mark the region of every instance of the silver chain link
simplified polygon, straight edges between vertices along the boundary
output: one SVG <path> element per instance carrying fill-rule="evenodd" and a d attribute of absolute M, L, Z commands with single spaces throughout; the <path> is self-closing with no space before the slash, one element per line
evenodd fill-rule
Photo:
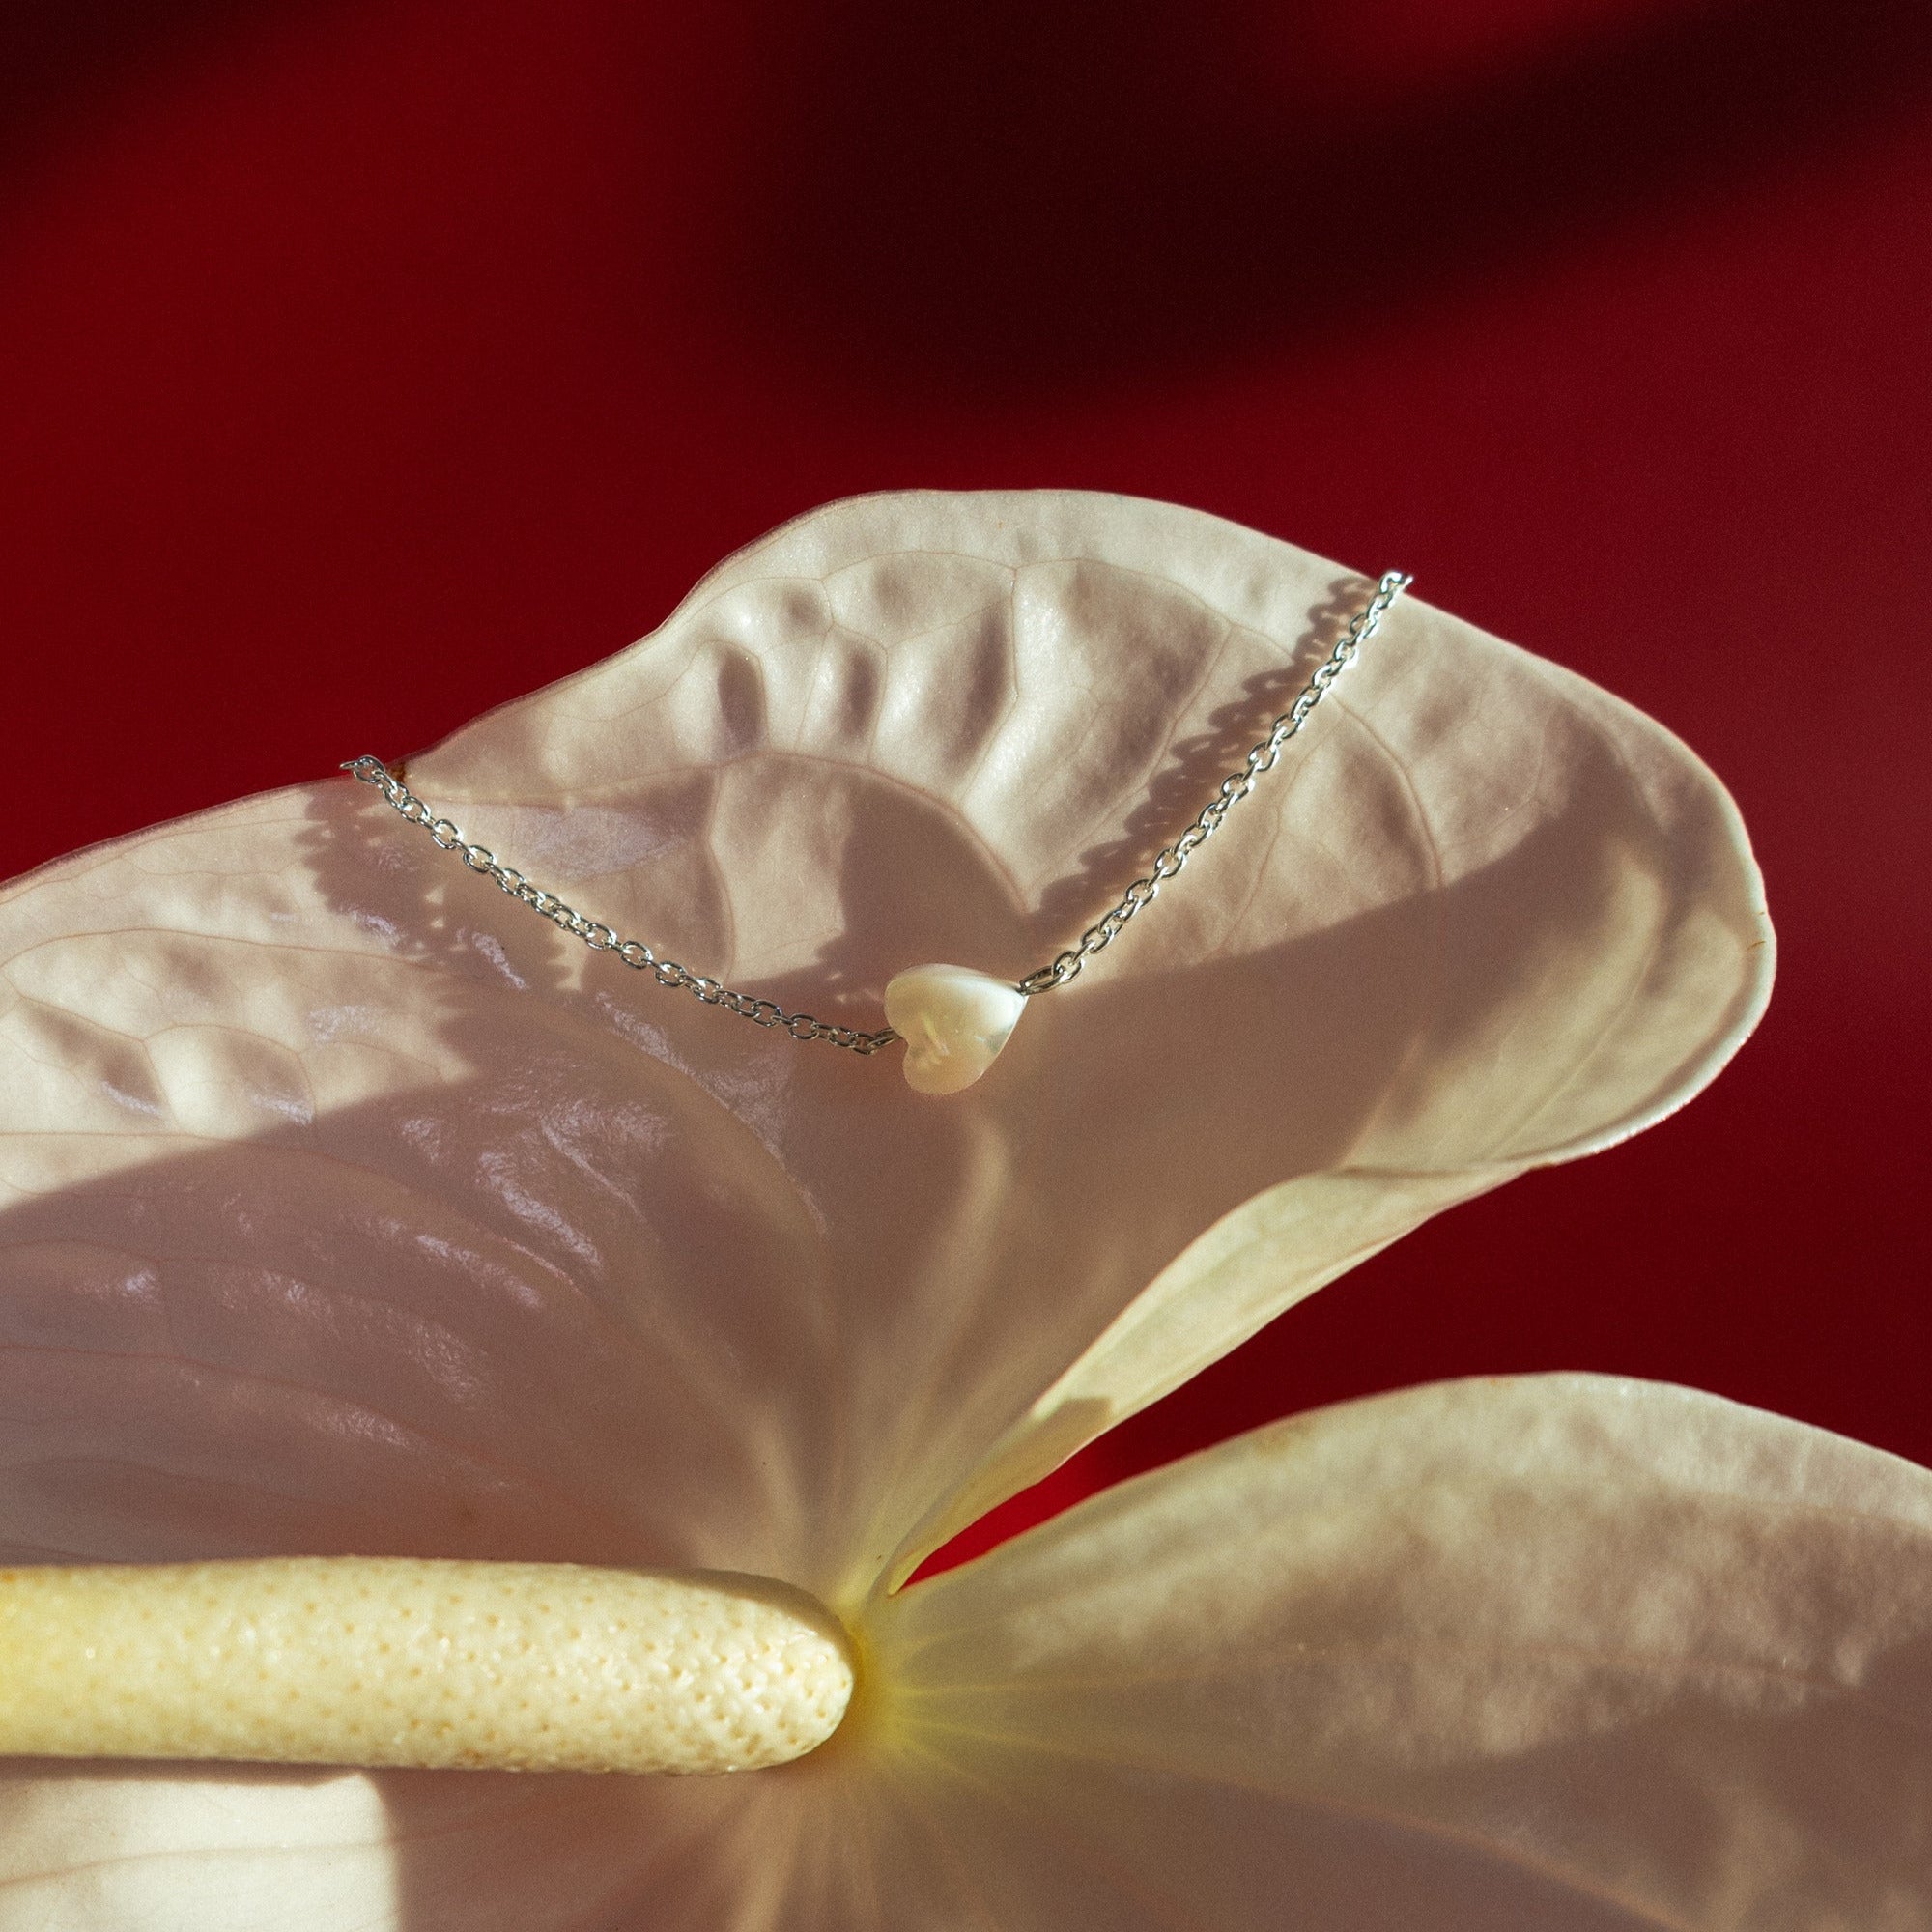
<path fill-rule="evenodd" d="M 633 970 L 650 972 L 660 985 L 689 991 L 705 1005 L 720 1007 L 769 1030 L 781 1030 L 794 1039 L 821 1041 L 867 1057 L 900 1038 L 891 1028 L 868 1032 L 785 1010 L 773 1001 L 740 992 L 658 954 L 643 941 L 623 938 L 608 925 L 584 916 L 466 837 L 391 774 L 382 759 L 366 754 L 344 762 L 340 769 L 375 787 L 402 817 L 425 830 L 439 848 L 459 854 L 467 866 L 596 952 L 611 953 Z M 1291 705 L 1176 840 L 1156 854 L 1149 873 L 1129 886 L 1117 905 L 1084 932 L 1078 942 L 1018 982 L 1016 990 L 1028 998 L 1067 985 L 1185 866 L 1188 859 L 1221 825 L 1230 810 L 1248 795 L 1368 639 L 1412 578 L 1392 570 L 1380 577 L 1375 596 L 1350 620 L 1344 634 Z"/>
<path fill-rule="evenodd" d="M 863 1055 L 873 1054 L 900 1037 L 892 1029 L 867 1032 L 824 1021 L 803 1012 L 787 1012 L 775 1002 L 739 992 L 658 954 L 643 941 L 621 938 L 611 926 L 587 918 L 513 867 L 502 865 L 487 848 L 467 840 L 459 828 L 416 796 L 374 755 L 365 755 L 347 761 L 339 768 L 379 789 L 389 805 L 409 822 L 421 826 L 440 848 L 458 853 L 469 869 L 492 879 L 504 893 L 539 913 L 596 952 L 609 952 L 634 970 L 650 972 L 661 985 L 689 991 L 704 1004 L 724 1008 L 764 1028 L 782 1030 L 795 1039 L 823 1041 Z"/>
<path fill-rule="evenodd" d="M 1403 572 L 1384 572 L 1370 602 L 1350 619 L 1346 631 L 1286 712 L 1274 720 L 1267 736 L 1249 750 L 1242 768 L 1224 779 L 1215 794 L 1182 834 L 1154 857 L 1150 872 L 1130 885 L 1115 906 L 1083 933 L 1078 942 L 1018 982 L 1017 991 L 1030 998 L 1071 983 L 1088 960 L 1107 948 L 1136 914 L 1158 896 L 1162 884 L 1179 874 L 1192 853 L 1218 830 L 1230 810 L 1252 792 L 1260 776 L 1273 768 L 1289 740 L 1297 735 L 1317 705 L 1378 627 L 1383 616 L 1413 579 Z"/>

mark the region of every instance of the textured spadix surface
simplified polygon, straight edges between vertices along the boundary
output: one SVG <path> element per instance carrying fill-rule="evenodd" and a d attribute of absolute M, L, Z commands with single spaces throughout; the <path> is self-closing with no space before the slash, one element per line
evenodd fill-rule
<path fill-rule="evenodd" d="M 0 1572 L 0 1753 L 516 1769 L 714 1773 L 788 1762 L 823 1743 L 843 1716 L 854 1682 L 843 1634 L 810 1604 L 743 1579 L 674 1577 L 581 1566 L 342 1557 L 140 1566 L 39 1567 Z"/>
<path fill-rule="evenodd" d="M 1730 801 L 1684 746 L 1612 697 L 1409 596 L 1262 790 L 1077 986 L 1043 999 L 980 1082 L 936 1105 L 892 1067 L 768 1035 L 583 952 L 340 778 L 248 801 L 48 867 L 0 904 L 0 1552 L 18 1562 L 353 1552 L 742 1571 L 787 1579 L 853 1616 L 948 1532 L 1443 1205 L 1647 1125 L 1711 1078 L 1763 1008 L 1772 957 L 1755 871 Z M 1122 498 L 1051 494 L 870 497 L 815 512 L 724 564 L 650 639 L 410 759 L 409 782 L 504 859 L 695 969 L 814 1012 L 875 1026 L 893 974 L 939 958 L 1017 980 L 1075 935 L 1192 815 L 1367 596 L 1366 579 L 1212 517 Z M 625 1923 L 719 1926 L 916 1924 L 854 1897 L 850 1843 L 952 1867 L 947 1820 L 861 1779 L 845 1842 L 759 1835 L 756 1807 L 858 1773 L 869 1699 L 806 1764 L 668 1796 L 653 1782 L 553 1797 L 398 1775 L 381 1785 L 396 1842 L 345 1924 Z M 179 1886 L 150 1923 L 220 1925 L 219 1846 L 246 1864 L 291 1815 L 286 1777 L 211 1779 L 198 1810 L 168 1782 L 25 1774 L 0 1822 L 26 1924 L 58 1923 L 97 1867 L 96 1924 L 158 1856 Z M 331 1779 L 314 1802 L 355 1836 L 356 1787 Z"/>

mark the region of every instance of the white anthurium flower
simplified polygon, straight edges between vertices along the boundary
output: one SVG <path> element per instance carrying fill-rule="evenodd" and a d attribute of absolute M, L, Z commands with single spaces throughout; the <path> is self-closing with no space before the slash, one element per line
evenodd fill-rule
<path fill-rule="evenodd" d="M 1453 1383 L 1352 1404 L 1267 1428 L 1100 1495 L 959 1571 L 896 1587 L 949 1535 L 1441 1207 L 1647 1126 L 1712 1078 L 1761 1012 L 1772 956 L 1757 877 L 1731 802 L 1688 750 L 1614 697 L 1409 598 L 1187 874 L 1073 985 L 1038 999 L 984 1078 L 952 1094 L 914 1093 L 892 1065 L 751 1026 L 575 943 L 342 777 L 252 800 L 77 855 L 21 881 L 1 905 L 0 1555 L 17 1567 L 358 1555 L 737 1573 L 810 1594 L 850 1632 L 859 1690 L 831 1742 L 793 1763 L 708 1777 L 15 1758 L 0 1790 L 0 1932 L 902 1932 L 1308 1928 L 1924 1927 L 1932 1917 L 1932 1476 L 1874 1451 L 1693 1392 L 1580 1375 Z M 406 781 L 472 838 L 608 925 L 732 986 L 861 1028 L 904 968 L 951 961 L 1013 982 L 1077 936 L 1264 733 L 1370 588 L 1349 571 L 1203 514 L 1113 497 L 1048 493 L 872 497 L 812 513 L 724 564 L 651 639 L 409 761 Z"/>

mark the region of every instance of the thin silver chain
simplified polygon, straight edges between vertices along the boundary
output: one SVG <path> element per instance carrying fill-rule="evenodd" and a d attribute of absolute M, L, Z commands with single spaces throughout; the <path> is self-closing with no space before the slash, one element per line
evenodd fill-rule
<path fill-rule="evenodd" d="M 1242 768 L 1225 778 L 1213 797 L 1174 842 L 1155 855 L 1150 872 L 1129 886 L 1117 904 L 1083 933 L 1078 942 L 1018 982 L 1017 990 L 1030 998 L 1071 983 L 1088 960 L 1108 947 L 1139 910 L 1157 898 L 1162 884 L 1180 873 L 1193 852 L 1217 831 L 1230 810 L 1253 790 L 1260 777 L 1273 768 L 1287 743 L 1301 730 L 1311 713 L 1380 624 L 1383 616 L 1412 580 L 1409 575 L 1390 570 L 1380 578 L 1373 599 L 1351 618 L 1344 634 L 1288 709 L 1274 721 L 1267 735 L 1249 750 Z"/>
<path fill-rule="evenodd" d="M 643 941 L 620 937 L 610 925 L 591 920 L 465 837 L 458 827 L 415 795 L 373 754 L 348 760 L 339 768 L 376 788 L 403 818 L 423 828 L 440 848 L 457 853 L 467 866 L 596 952 L 609 952 L 634 970 L 650 972 L 660 985 L 686 990 L 704 1004 L 723 1008 L 763 1028 L 781 1030 L 797 1040 L 818 1040 L 868 1057 L 900 1038 L 891 1028 L 868 1032 L 783 1009 L 775 1002 L 737 991 L 659 954 Z M 1055 959 L 1019 980 L 1016 990 L 1030 998 L 1068 984 L 1171 880 L 1269 770 L 1412 580 L 1392 570 L 1380 578 L 1375 595 L 1350 620 L 1344 634 L 1290 706 L 1175 841 L 1156 854 L 1149 873 L 1129 886 L 1116 905 Z"/>
<path fill-rule="evenodd" d="M 508 895 L 526 904 L 596 952 L 609 952 L 632 969 L 651 972 L 659 984 L 689 991 L 704 1004 L 722 1007 L 767 1029 L 781 1029 L 799 1040 L 820 1040 L 867 1056 L 899 1038 L 891 1028 L 869 1033 L 782 1009 L 777 1003 L 739 992 L 655 952 L 643 941 L 622 938 L 607 924 L 591 920 L 514 868 L 501 864 L 489 849 L 468 840 L 450 819 L 440 817 L 372 754 L 346 761 L 340 768 L 379 789 L 391 807 L 412 823 L 421 826 L 440 848 L 457 853 L 471 870 L 489 877 Z"/>

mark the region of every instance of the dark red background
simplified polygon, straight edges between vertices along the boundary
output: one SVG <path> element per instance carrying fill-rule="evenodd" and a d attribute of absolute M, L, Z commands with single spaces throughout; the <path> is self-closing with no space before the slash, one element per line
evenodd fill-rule
<path fill-rule="evenodd" d="M 1337 1286 L 1009 1509 L 994 1531 L 1128 1471 L 1308 1404 L 1467 1372 L 1586 1366 L 1696 1383 L 1932 1462 L 1924 1220 L 1928 508 L 1932 18 L 1920 2 L 1623 0 L 1007 0 L 931 9 L 899 0 L 767 0 L 727 8 L 552 0 L 70 1 L 14 8 L 0 28 L 0 533 L 9 715 L 0 870 L 376 750 L 398 754 L 642 633 L 720 555 L 814 502 L 885 486 L 1088 485 L 1197 503 L 1370 570 L 1400 561 L 1428 598 L 1601 680 L 1679 730 L 1731 784 L 1759 843 L 1784 955 L 1770 1020 L 1711 1094 L 1635 1144 L 1456 1210 Z"/>

